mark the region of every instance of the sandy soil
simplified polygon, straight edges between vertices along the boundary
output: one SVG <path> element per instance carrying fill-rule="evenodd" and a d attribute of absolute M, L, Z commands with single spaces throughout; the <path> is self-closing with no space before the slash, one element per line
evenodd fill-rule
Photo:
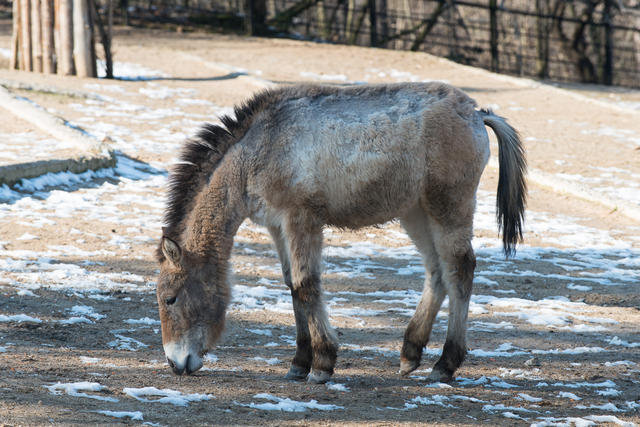
<path fill-rule="evenodd" d="M 416 425 L 528 425 L 534 423 L 640 423 L 639 287 L 640 221 L 609 207 L 530 183 L 529 222 L 525 248 L 515 260 L 505 261 L 494 247 L 497 235 L 491 212 L 498 171 L 489 167 L 482 180 L 476 235 L 480 244 L 468 339 L 471 352 L 452 385 L 430 384 L 424 380 L 443 342 L 446 329 L 446 308 L 439 318 L 420 370 L 408 379 L 397 376 L 402 333 L 423 284 L 418 260 L 398 223 L 355 231 L 327 230 L 324 285 L 331 305 L 331 318 L 342 344 L 334 382 L 345 387 L 290 382 L 283 378 L 293 353 L 294 322 L 292 312 L 275 309 L 286 298 L 273 249 L 264 231 L 250 224 L 240 229 L 232 259 L 237 299 L 229 311 L 227 331 L 203 370 L 190 377 L 172 376 L 163 358 L 154 289 L 157 266 L 153 258 L 162 209 L 163 169 L 175 158 L 180 141 L 204 121 L 213 119 L 269 82 L 285 84 L 311 80 L 337 83 L 412 80 L 445 80 L 463 88 L 483 106 L 491 106 L 522 132 L 531 168 L 588 187 L 596 196 L 613 192 L 633 204 L 640 184 L 640 112 L 610 100 L 603 101 L 599 88 L 560 89 L 532 81 L 506 78 L 422 54 L 290 41 L 121 29 L 115 43 L 116 60 L 162 72 L 144 80 L 110 82 L 0 71 L 0 78 L 89 93 L 95 97 L 82 99 L 30 91 L 17 92 L 98 136 L 107 137 L 146 174 L 141 180 L 109 177 L 51 189 L 0 205 L 0 316 L 26 314 L 42 321 L 0 320 L 0 425 L 155 423 L 159 425 Z M 124 389 L 150 387 L 211 395 L 210 399 L 179 406 L 135 400 Z M 340 407 L 332 410 L 307 409 L 303 412 L 269 411 L 256 406 L 268 401 L 258 393 Z M 50 392 L 46 387 L 57 383 L 98 382 L 104 389 L 86 392 L 90 397 Z M 140 411 L 144 421 L 106 416 L 103 411 Z M 615 90 L 616 98 L 630 103 L 640 99 L 637 91 Z M 94 308 L 80 323 L 63 323 L 79 313 L 77 306 Z M 0 119 L 0 133 L 16 134 L 16 123 Z M 260 294 L 256 303 L 239 299 L 252 289 Z M 9 34 L 0 34 L 0 47 L 9 48 Z M 409 252 L 408 258 L 389 255 L 393 250 Z M 149 317 L 149 324 L 130 322 Z M 376 250 L 357 252 L 368 244 Z"/>

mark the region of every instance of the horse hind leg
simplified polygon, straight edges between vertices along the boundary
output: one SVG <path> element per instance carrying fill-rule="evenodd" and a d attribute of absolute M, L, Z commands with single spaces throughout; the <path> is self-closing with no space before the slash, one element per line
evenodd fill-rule
<path fill-rule="evenodd" d="M 292 292 L 292 300 L 296 325 L 296 352 L 291 364 L 290 369 L 284 378 L 295 380 L 302 380 L 306 379 L 311 369 L 312 357 L 311 341 L 306 311 L 300 301 L 293 294 L 293 286 L 291 278 L 291 270 L 289 258 L 286 245 L 282 235 L 282 231 L 280 227 L 269 227 L 268 229 L 276 246 L 285 283 Z"/>
<path fill-rule="evenodd" d="M 338 345 L 334 332 L 330 325 L 322 298 L 322 292 L 320 280 L 320 271 L 322 240 L 322 227 L 311 220 L 306 219 L 304 213 L 298 212 L 295 218 L 290 218 L 285 225 L 285 237 L 288 243 L 291 268 L 292 294 L 294 302 L 294 307 L 300 306 L 306 315 L 311 346 L 312 359 L 311 364 L 311 372 L 306 379 L 310 382 L 315 383 L 326 383 L 333 374 L 337 356 Z"/>
<path fill-rule="evenodd" d="M 435 318 L 442 304 L 446 291 L 442 279 L 438 256 L 433 241 L 428 216 L 420 207 L 415 206 L 400 222 L 409 235 L 421 254 L 427 275 L 421 299 L 411 320 L 405 332 L 401 353 L 400 370 L 400 375 L 406 375 L 418 368 L 421 360 L 423 349 L 428 342 Z"/>
<path fill-rule="evenodd" d="M 436 363 L 430 375 L 430 379 L 434 381 L 445 382 L 451 381 L 455 372 L 462 363 L 467 353 L 466 338 L 468 311 L 472 288 L 473 277 L 476 264 L 475 256 L 471 245 L 472 231 L 472 216 L 473 208 L 471 214 L 459 217 L 453 222 L 443 226 L 442 222 L 433 221 L 433 237 L 441 268 L 442 280 L 449 298 L 449 312 L 447 333 L 441 357 Z"/>

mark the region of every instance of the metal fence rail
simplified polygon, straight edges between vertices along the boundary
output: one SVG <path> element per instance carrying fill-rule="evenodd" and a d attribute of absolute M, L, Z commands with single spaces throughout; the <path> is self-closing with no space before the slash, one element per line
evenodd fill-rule
<path fill-rule="evenodd" d="M 449 58 L 455 61 L 510 74 L 548 78 L 561 81 L 578 81 L 640 87 L 640 7 L 622 11 L 610 8 L 621 3 L 611 0 L 514 0 L 510 1 L 484 0 L 120 0 L 123 20 L 127 14 L 139 19 L 184 23 L 195 23 L 230 29 L 244 26 L 255 33 L 287 35 L 307 39 L 397 49 L 422 51 Z"/>

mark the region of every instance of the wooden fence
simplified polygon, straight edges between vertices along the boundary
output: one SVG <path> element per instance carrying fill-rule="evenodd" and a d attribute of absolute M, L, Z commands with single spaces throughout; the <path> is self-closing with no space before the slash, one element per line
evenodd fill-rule
<path fill-rule="evenodd" d="M 107 66 L 107 76 L 112 76 L 112 66 L 110 46 L 110 27 L 113 19 L 109 19 L 109 26 L 106 30 L 97 11 L 97 5 L 94 0 L 14 0 L 12 6 L 13 23 L 10 61 L 9 68 L 51 74 L 74 75 L 85 77 L 97 77 L 97 65 L 95 45 L 95 28 L 98 28 L 104 49 Z"/>
<path fill-rule="evenodd" d="M 597 83 L 640 87 L 640 2 L 635 0 L 318 0 L 120 0 L 115 4 L 116 22 L 123 24 L 146 25 L 152 22 L 205 26 L 212 29 L 238 31 L 260 35 L 274 35 L 358 45 L 427 52 L 463 63 L 505 73 L 564 81 Z M 91 16 L 101 22 L 97 27 L 103 43 L 109 41 L 100 16 L 113 16 L 112 0 L 54 0 L 54 16 L 60 3 L 88 1 L 93 12 Z M 45 3 L 53 0 L 15 0 L 14 4 Z"/>

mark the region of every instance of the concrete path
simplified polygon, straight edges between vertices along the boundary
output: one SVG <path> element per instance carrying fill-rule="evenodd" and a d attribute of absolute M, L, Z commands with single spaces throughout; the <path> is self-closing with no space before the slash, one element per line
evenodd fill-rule
<path fill-rule="evenodd" d="M 50 173 L 65 172 L 77 173 L 115 166 L 116 158 L 107 143 L 93 138 L 80 128 L 72 126 L 64 119 L 56 116 L 28 100 L 13 93 L 4 86 L 13 86 L 6 83 L 0 86 L 0 129 L 7 133 L 11 131 L 19 133 L 11 138 L 0 138 L 0 185 L 13 186 L 22 180 L 37 177 Z M 14 85 L 25 89 L 32 88 Z"/>

